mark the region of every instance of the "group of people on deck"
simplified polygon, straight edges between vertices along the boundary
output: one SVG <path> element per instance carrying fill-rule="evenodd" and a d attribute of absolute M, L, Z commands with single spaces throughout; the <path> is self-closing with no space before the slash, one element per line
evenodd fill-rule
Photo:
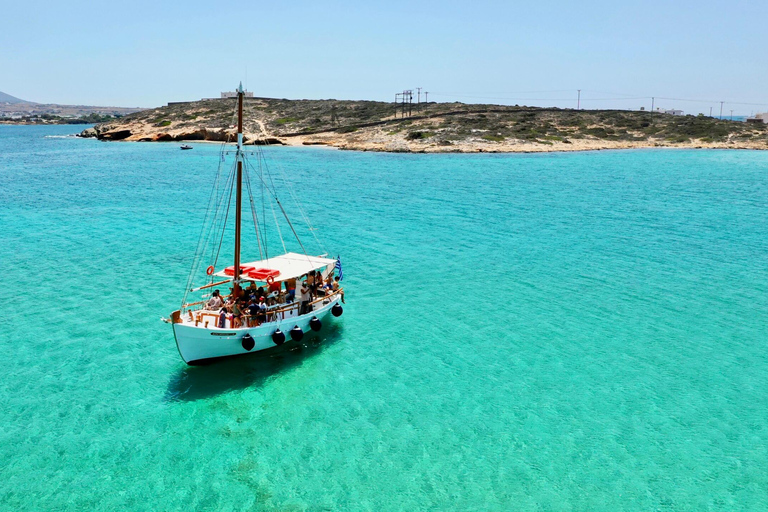
<path fill-rule="evenodd" d="M 214 290 L 210 298 L 205 305 L 206 310 L 219 312 L 219 317 L 216 325 L 221 328 L 227 327 L 225 322 L 229 319 L 231 328 L 248 327 L 256 327 L 266 322 L 274 320 L 275 310 L 286 307 L 295 302 L 299 302 L 299 316 L 308 313 L 312 310 L 311 305 L 312 301 L 337 292 L 340 288 L 339 277 L 330 272 L 324 280 L 321 272 L 313 270 L 301 279 L 288 279 L 284 281 L 273 281 L 267 283 L 267 289 L 253 282 L 247 287 L 241 287 L 236 298 L 234 288 L 230 288 L 230 293 L 225 300 L 218 289 Z M 345 302 L 343 289 L 341 293 L 342 302 Z"/>

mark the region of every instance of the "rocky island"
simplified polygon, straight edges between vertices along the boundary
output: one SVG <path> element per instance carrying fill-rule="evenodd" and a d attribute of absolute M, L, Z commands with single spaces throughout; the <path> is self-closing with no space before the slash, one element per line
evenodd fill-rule
<path fill-rule="evenodd" d="M 245 140 L 247 144 L 326 145 L 342 149 L 397 152 L 536 152 L 658 147 L 753 149 L 768 149 L 768 125 L 715 119 L 711 117 L 618 110 L 581 110 L 476 104 L 430 102 L 412 105 L 410 113 L 394 103 L 370 101 L 302 100 L 247 98 L 245 104 Z M 129 114 L 117 120 L 99 124 L 82 132 L 81 136 L 108 141 L 230 141 L 234 139 L 235 99 L 209 99 L 191 102 L 170 103 L 166 106 Z"/>

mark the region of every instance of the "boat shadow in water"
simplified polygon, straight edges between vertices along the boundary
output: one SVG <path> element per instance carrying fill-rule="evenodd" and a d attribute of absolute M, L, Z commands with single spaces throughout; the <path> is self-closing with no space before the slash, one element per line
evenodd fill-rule
<path fill-rule="evenodd" d="M 268 378 L 274 375 L 285 372 L 300 365 L 306 360 L 320 354 L 327 347 L 338 341 L 342 337 L 343 329 L 338 323 L 323 327 L 319 332 L 307 332 L 300 344 L 289 340 L 282 346 L 262 352 L 217 360 L 203 366 L 185 366 L 174 375 L 169 382 L 165 397 L 166 401 L 193 401 L 207 398 L 260 385 Z"/>

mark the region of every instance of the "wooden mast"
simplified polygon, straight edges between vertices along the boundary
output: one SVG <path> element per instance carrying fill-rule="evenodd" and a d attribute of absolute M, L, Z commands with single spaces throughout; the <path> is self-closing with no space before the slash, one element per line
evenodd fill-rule
<path fill-rule="evenodd" d="M 235 225 L 234 264 L 233 292 L 237 299 L 240 294 L 240 253 L 241 231 L 242 190 L 242 164 L 243 160 L 242 156 L 243 128 L 243 104 L 244 92 L 242 87 L 242 83 L 240 83 L 237 96 L 238 102 L 237 150 L 236 216 Z"/>

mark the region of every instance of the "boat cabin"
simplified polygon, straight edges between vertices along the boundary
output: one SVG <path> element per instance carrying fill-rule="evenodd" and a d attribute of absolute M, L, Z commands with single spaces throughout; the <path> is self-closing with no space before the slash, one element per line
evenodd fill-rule
<path fill-rule="evenodd" d="M 344 293 L 337 282 L 334 289 L 333 280 L 336 260 L 296 253 L 288 253 L 277 257 L 240 264 L 239 296 L 234 297 L 234 265 L 210 274 L 212 282 L 195 290 L 206 290 L 199 301 L 184 305 L 177 322 L 210 329 L 230 329 L 255 327 L 308 314 L 326 305 Z M 220 292 L 218 287 L 228 288 L 226 295 Z M 301 294 L 304 283 L 308 293 Z"/>

